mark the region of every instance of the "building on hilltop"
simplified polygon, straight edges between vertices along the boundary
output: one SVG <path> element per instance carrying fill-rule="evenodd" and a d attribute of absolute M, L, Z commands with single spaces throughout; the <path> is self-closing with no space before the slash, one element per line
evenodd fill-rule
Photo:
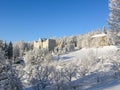
<path fill-rule="evenodd" d="M 39 41 L 34 41 L 34 48 L 43 49 L 41 48 L 45 49 L 48 49 L 49 51 L 53 51 L 56 46 L 56 40 L 52 39 L 48 39 L 44 38 L 42 39 L 37 40 Z"/>
<path fill-rule="evenodd" d="M 113 45 L 111 37 L 107 34 L 103 33 L 98 33 L 100 34 L 96 34 L 90 35 L 91 34 L 85 35 L 82 37 L 81 38 L 79 42 L 79 46 L 78 44 L 79 47 L 77 48 L 88 48 L 97 47 L 101 47 L 106 46 Z"/>
<path fill-rule="evenodd" d="M 105 46 L 112 45 L 112 43 L 108 43 L 108 38 L 107 34 L 102 33 L 102 34 L 93 35 L 91 38 L 90 45 L 90 47 L 100 47 Z M 112 41 L 111 40 L 111 42 L 112 42 Z"/>

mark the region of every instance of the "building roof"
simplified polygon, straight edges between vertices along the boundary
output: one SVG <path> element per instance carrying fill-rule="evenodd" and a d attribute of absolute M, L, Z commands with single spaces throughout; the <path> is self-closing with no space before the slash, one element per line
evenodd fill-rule
<path fill-rule="evenodd" d="M 93 35 L 92 38 L 101 37 L 105 36 L 107 35 L 103 33 L 101 34 Z"/>

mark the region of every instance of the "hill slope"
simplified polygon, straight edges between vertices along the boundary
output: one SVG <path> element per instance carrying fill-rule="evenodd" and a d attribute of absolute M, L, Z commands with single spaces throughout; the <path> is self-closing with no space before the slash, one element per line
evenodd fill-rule
<path fill-rule="evenodd" d="M 92 57 L 93 59 L 97 59 L 96 60 L 93 66 L 90 66 L 90 70 L 89 71 L 86 75 L 86 76 L 80 79 L 74 80 L 72 81 L 72 85 L 77 87 L 79 88 L 75 90 L 119 90 L 120 86 L 120 81 L 119 76 L 116 77 L 114 76 L 116 71 L 115 71 L 114 67 L 116 62 L 117 64 L 119 60 L 117 62 L 116 57 L 114 59 L 114 56 L 118 50 L 119 48 L 115 46 L 104 46 L 106 47 L 96 48 L 84 48 L 80 50 L 72 52 L 69 53 L 64 55 L 60 55 L 58 60 L 60 61 L 58 62 L 68 65 L 70 63 L 75 63 L 76 65 L 80 62 L 84 62 L 86 59 L 86 63 L 88 59 Z M 97 77 L 98 79 L 99 77 L 99 83 L 98 81 Z M 88 62 L 88 66 L 90 65 Z"/>

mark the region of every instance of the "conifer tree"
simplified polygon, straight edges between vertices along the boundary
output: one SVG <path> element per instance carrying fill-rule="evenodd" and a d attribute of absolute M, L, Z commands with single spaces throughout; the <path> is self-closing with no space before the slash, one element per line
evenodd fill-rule
<path fill-rule="evenodd" d="M 109 20 L 109 24 L 111 31 L 111 37 L 114 45 L 120 45 L 120 0 L 110 0 L 110 5 L 109 3 L 110 11 Z"/>
<path fill-rule="evenodd" d="M 13 55 L 13 46 L 12 42 L 10 42 L 8 48 L 8 59 L 12 59 Z"/>

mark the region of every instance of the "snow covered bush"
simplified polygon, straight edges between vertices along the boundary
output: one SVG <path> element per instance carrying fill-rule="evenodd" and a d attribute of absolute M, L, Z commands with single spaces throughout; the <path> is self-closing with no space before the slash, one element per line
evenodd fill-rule
<path fill-rule="evenodd" d="M 34 72 L 32 76 L 32 80 L 30 82 L 34 87 L 35 90 L 43 90 L 48 86 L 50 86 L 51 79 L 50 76 L 51 72 L 51 68 L 48 66 L 41 66 L 37 65 L 34 70 L 33 72 Z"/>
<path fill-rule="evenodd" d="M 50 90 L 67 90 L 67 82 L 63 74 L 64 73 L 62 68 L 60 69 L 56 69 L 54 66 L 54 70 L 52 74 L 52 81 L 51 79 L 52 83 L 52 84 L 50 88 L 52 89 Z"/>
<path fill-rule="evenodd" d="M 76 65 L 75 65 L 71 63 L 68 65 L 63 66 L 62 73 L 64 78 L 69 82 L 70 82 L 74 79 L 75 79 L 77 71 Z"/>

